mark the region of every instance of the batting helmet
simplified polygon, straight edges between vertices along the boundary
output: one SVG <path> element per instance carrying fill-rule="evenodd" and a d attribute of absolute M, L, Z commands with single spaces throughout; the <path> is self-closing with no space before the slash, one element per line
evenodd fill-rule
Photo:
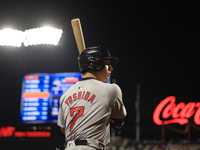
<path fill-rule="evenodd" d="M 111 57 L 110 51 L 106 49 L 99 46 L 95 46 L 93 47 L 89 47 L 84 50 L 79 56 L 78 59 L 80 71 L 82 73 L 88 72 L 89 70 L 97 72 L 98 71 L 102 70 L 105 66 L 103 59 L 104 60 L 110 60 L 110 64 L 112 65 L 117 63 L 119 60 L 119 59 L 115 57 Z"/>

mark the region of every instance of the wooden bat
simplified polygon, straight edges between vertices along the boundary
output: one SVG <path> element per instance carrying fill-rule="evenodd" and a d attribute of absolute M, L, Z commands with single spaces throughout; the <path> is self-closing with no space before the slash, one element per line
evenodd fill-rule
<path fill-rule="evenodd" d="M 84 39 L 81 25 L 80 20 L 79 18 L 74 18 L 76 19 L 72 19 L 71 22 L 75 38 L 79 53 L 81 53 L 86 47 L 85 48 L 85 43 Z"/>

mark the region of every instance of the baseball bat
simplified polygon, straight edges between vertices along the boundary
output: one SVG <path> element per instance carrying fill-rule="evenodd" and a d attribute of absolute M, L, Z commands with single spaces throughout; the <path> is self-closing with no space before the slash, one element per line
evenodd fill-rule
<path fill-rule="evenodd" d="M 85 48 L 85 43 L 82 29 L 80 19 L 78 18 L 74 18 L 76 19 L 72 19 L 71 22 L 75 38 L 79 53 L 81 53 L 86 47 Z"/>

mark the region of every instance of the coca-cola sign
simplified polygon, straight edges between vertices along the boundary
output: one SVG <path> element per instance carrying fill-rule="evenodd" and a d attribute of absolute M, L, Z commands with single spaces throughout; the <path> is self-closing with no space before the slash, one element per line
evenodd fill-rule
<path fill-rule="evenodd" d="M 174 103 L 176 102 L 176 98 L 173 96 L 169 96 L 160 102 L 157 106 L 153 114 L 153 120 L 155 124 L 160 125 L 164 124 L 165 125 L 175 123 L 177 123 L 181 125 L 187 124 L 189 118 L 193 117 L 194 122 L 196 125 L 200 125 L 200 102 L 191 102 L 187 103 L 181 102 L 178 104 Z"/>

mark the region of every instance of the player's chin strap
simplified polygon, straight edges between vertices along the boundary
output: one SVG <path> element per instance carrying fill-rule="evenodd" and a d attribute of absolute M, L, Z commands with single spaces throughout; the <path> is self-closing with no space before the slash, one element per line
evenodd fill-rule
<path fill-rule="evenodd" d="M 124 124 L 124 123 L 123 119 L 116 119 L 110 118 L 110 124 L 113 129 L 120 129 Z"/>

